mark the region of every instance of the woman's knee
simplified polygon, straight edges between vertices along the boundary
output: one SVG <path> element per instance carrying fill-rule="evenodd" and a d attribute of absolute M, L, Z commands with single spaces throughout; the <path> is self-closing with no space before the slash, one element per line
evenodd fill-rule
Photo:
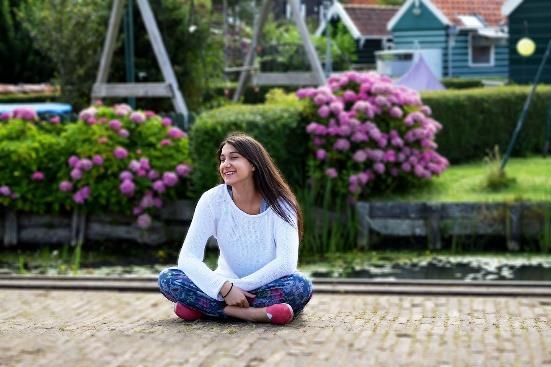
<path fill-rule="evenodd" d="M 172 284 L 175 279 L 182 279 L 182 277 L 186 277 L 184 273 L 180 269 L 174 268 L 168 268 L 163 270 L 159 273 L 158 280 L 158 285 L 162 293 L 166 295 L 171 293 L 170 289 Z"/>
<path fill-rule="evenodd" d="M 158 283 L 161 288 L 163 284 L 166 284 L 166 281 L 170 279 L 173 274 L 173 269 L 169 268 L 166 268 L 159 273 L 158 278 Z"/>
<path fill-rule="evenodd" d="M 307 277 L 300 273 L 294 273 L 289 280 L 291 286 L 287 290 L 287 298 L 293 303 L 293 307 L 295 310 L 300 312 L 304 306 L 308 303 L 312 296 L 313 288 L 311 280 L 307 278 Z"/>
<path fill-rule="evenodd" d="M 294 273 L 292 276 L 293 288 L 299 290 L 303 294 L 307 296 L 309 299 L 311 295 L 313 290 L 313 286 L 311 280 L 304 275 L 300 273 Z"/>

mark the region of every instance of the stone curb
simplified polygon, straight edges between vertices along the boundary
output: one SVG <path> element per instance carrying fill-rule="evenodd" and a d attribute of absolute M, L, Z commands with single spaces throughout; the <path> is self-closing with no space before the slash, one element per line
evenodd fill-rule
<path fill-rule="evenodd" d="M 377 294 L 410 295 L 479 296 L 542 297 L 551 297 L 551 282 L 530 282 L 512 281 L 503 282 L 493 281 L 489 282 L 435 281 L 380 281 L 357 279 L 313 278 L 314 288 L 315 293 L 334 294 Z M 74 290 L 137 292 L 159 292 L 156 277 L 71 277 L 67 276 L 59 277 L 35 276 L 0 276 L 0 289 Z"/>

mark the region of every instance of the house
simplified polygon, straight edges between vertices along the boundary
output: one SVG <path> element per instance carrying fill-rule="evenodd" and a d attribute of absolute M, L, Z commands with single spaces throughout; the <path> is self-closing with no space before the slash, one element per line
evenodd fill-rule
<path fill-rule="evenodd" d="M 329 10 L 329 19 L 333 22 L 341 22 L 356 41 L 356 46 L 357 58 L 355 68 L 373 68 L 375 64 L 375 51 L 386 49 L 391 40 L 391 36 L 386 27 L 388 21 L 392 18 L 399 8 L 394 6 L 387 6 L 367 4 L 365 0 L 362 2 L 355 0 L 356 3 L 341 4 L 337 0 Z M 324 34 L 326 26 L 326 19 L 323 19 L 315 34 L 318 36 Z"/>
<path fill-rule="evenodd" d="M 549 23 L 551 19 L 551 1 L 547 0 L 509 0 L 504 3 L 502 9 L 502 15 L 508 17 L 509 29 L 509 79 L 517 83 L 532 83 L 545 51 L 548 43 L 551 39 L 551 27 Z M 535 42 L 536 46 L 535 53 L 529 57 L 524 57 L 518 54 L 516 47 L 517 42 L 524 37 L 529 37 Z M 548 60 L 540 79 L 540 83 L 551 83 L 551 60 Z"/>
<path fill-rule="evenodd" d="M 317 25 L 321 24 L 324 18 L 324 7 L 327 0 L 300 0 L 300 8 L 302 16 L 306 18 L 307 20 L 312 21 Z M 291 9 L 287 1 L 273 1 L 274 13 L 275 19 L 286 18 L 291 20 Z M 355 5 L 376 5 L 379 0 L 348 0 L 345 2 Z M 331 0 L 334 4 L 338 0 Z"/>
<path fill-rule="evenodd" d="M 412 58 L 412 54 L 421 53 L 436 75 L 442 77 L 473 77 L 477 78 L 494 77 L 508 77 L 508 50 L 506 20 L 500 13 L 504 0 L 407 0 L 388 23 L 387 28 L 392 34 L 394 46 L 393 53 L 377 53 L 383 57 L 392 56 L 398 63 Z"/>

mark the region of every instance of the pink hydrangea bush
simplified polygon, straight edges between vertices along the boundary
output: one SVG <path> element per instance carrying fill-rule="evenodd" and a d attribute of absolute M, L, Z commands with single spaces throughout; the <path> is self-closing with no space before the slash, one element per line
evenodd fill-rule
<path fill-rule="evenodd" d="M 127 212 L 135 216 L 137 226 L 145 229 L 151 226 L 154 213 L 167 202 L 181 196 L 187 187 L 191 169 L 188 153 L 188 134 L 174 126 L 169 118 L 159 116 L 151 111 L 134 111 L 130 106 L 123 104 L 108 107 L 96 104 L 80 112 L 79 116 L 80 120 L 73 126 L 68 126 L 64 137 L 71 153 L 66 160 L 66 173 L 59 183 L 58 190 L 71 198 L 72 205 L 82 205 L 96 209 Z M 170 144 L 162 143 L 169 140 Z"/>
<path fill-rule="evenodd" d="M 405 87 L 393 85 L 391 79 L 373 72 L 365 73 L 347 72 L 329 78 L 327 86 L 301 89 L 296 93 L 300 99 L 307 100 L 312 110 L 313 121 L 309 123 L 306 129 L 311 138 L 312 153 L 309 166 L 313 168 L 313 178 L 319 180 L 333 180 L 339 193 L 347 195 L 353 199 L 364 198 L 369 194 L 381 192 L 394 188 L 406 188 L 420 181 L 427 180 L 442 173 L 449 165 L 448 160 L 436 152 L 435 134 L 442 128 L 441 124 L 432 118 L 430 108 L 423 104 L 418 93 Z"/>
<path fill-rule="evenodd" d="M 49 117 L 39 116 L 33 108 L 29 107 L 22 106 L 17 108 L 10 112 L 4 112 L 0 113 L 0 123 L 8 123 L 12 121 L 17 120 L 32 123 L 39 128 L 51 132 L 58 132 L 62 129 L 52 126 L 61 124 L 61 120 L 60 116 L 53 116 Z"/>
<path fill-rule="evenodd" d="M 60 117 L 39 117 L 34 109 L 25 107 L 19 107 L 10 112 L 4 112 L 0 114 L 0 205 L 22 210 L 32 209 L 38 212 L 44 212 L 48 206 L 53 206 L 57 199 L 47 188 L 49 182 L 56 179 L 56 172 L 57 158 L 60 154 L 60 148 L 58 142 L 59 136 L 63 130 Z"/>

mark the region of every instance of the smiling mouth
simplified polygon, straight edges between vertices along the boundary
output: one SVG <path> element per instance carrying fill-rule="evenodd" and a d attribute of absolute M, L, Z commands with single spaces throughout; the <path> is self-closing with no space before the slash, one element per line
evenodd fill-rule
<path fill-rule="evenodd" d="M 229 172 L 225 172 L 224 175 L 224 176 L 228 177 L 233 175 L 237 172 L 233 171 L 227 171 Z"/>

